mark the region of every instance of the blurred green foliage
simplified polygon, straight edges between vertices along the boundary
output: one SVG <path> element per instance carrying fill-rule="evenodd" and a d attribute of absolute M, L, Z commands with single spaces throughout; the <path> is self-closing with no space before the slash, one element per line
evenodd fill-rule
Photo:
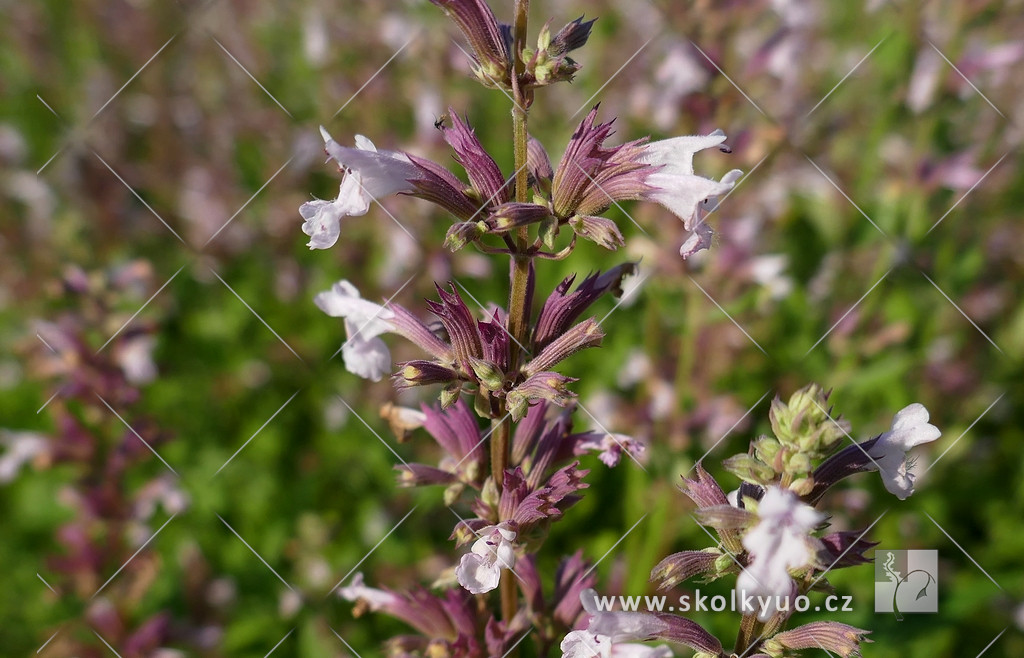
<path fill-rule="evenodd" d="M 940 550 L 940 612 L 899 621 L 873 613 L 872 568 L 850 569 L 829 577 L 839 592 L 853 594 L 856 611 L 840 620 L 874 631 L 866 654 L 883 658 L 977 655 L 1006 627 L 985 655 L 1022 656 L 1024 470 L 1021 359 L 1024 337 L 1021 268 L 1020 80 L 979 64 L 971 77 L 999 113 L 943 60 L 930 102 L 915 111 L 906 100 L 915 67 L 934 41 L 956 63 L 1020 36 L 1021 20 L 998 3 L 951 2 L 906 7 L 787 3 L 670 3 L 622 3 L 533 3 L 533 22 L 599 15 L 577 82 L 539 93 L 530 126 L 556 160 L 582 109 L 598 101 L 623 140 L 726 129 L 734 154 L 699 154 L 697 170 L 719 175 L 736 166 L 750 174 L 712 217 L 721 239 L 699 262 L 680 262 L 681 227 L 659 207 L 612 208 L 630 246 L 615 255 L 585 244 L 567 262 L 539 264 L 538 299 L 566 275 L 642 258 L 643 285 L 619 307 L 605 299 L 593 308 L 608 333 L 604 347 L 573 357 L 567 373 L 581 378 L 579 426 L 600 422 L 650 441 L 649 460 L 611 470 L 590 456 L 587 496 L 554 529 L 540 557 L 543 574 L 577 549 L 596 562 L 607 592 L 649 593 L 648 570 L 668 553 L 709 544 L 676 484 L 699 458 L 732 489 L 717 463 L 768 430 L 768 401 L 813 381 L 833 390 L 832 401 L 860 440 L 884 431 L 896 409 L 923 401 L 944 436 L 920 456 L 918 493 L 903 504 L 886 494 L 878 476 L 861 475 L 828 501 L 836 527 L 865 528 L 884 547 Z M 215 619 L 224 636 L 210 655 L 263 655 L 282 641 L 276 655 L 347 655 L 332 629 L 365 656 L 404 626 L 373 614 L 356 619 L 330 589 L 358 566 L 372 585 L 428 584 L 455 561 L 449 531 L 457 520 L 441 503 L 441 491 L 396 489 L 392 468 L 398 459 L 437 460 L 424 434 L 398 446 L 376 410 L 395 395 L 389 382 L 359 382 L 332 356 L 344 337 L 341 324 L 317 311 L 311 297 L 341 277 L 352 279 L 368 298 L 390 298 L 419 311 L 434 282 L 457 278 L 483 304 L 506 296 L 506 263 L 439 250 L 449 219 L 408 199 L 392 199 L 347 223 L 333 250 L 308 252 L 296 208 L 306 199 L 334 197 L 337 173 L 321 163 L 318 123 L 344 143 L 356 133 L 453 164 L 431 122 L 449 105 L 466 114 L 503 168 L 511 169 L 509 101 L 466 80 L 456 33 L 428 3 L 251 3 L 229 0 L 206 3 L 47 0 L 7 6 L 0 52 L 4 221 L 0 234 L 3 427 L 60 434 L 41 407 L 60 384 L 33 371 L 29 355 L 39 350 L 32 323 L 76 308 L 58 284 L 68 266 L 101 271 L 140 259 L 151 264 L 150 285 L 92 328 L 97 348 L 176 273 L 134 320 L 156 323 L 158 376 L 124 417 L 149 417 L 175 438 L 160 447 L 191 503 L 152 543 L 161 563 L 145 605 L 187 618 L 190 604 L 179 585 L 196 565 L 234 589 Z M 6 527 L 0 538 L 6 586 L 0 597 L 0 636 L 7 655 L 33 653 L 87 604 L 48 591 L 56 528 L 70 517 L 60 495 L 75 474 L 60 466 L 28 469 L 0 489 Z M 699 85 L 667 101 L 675 52 L 685 52 Z M 735 620 L 711 612 L 693 617 L 731 645 Z M 652 363 L 638 381 L 622 381 L 623 367 L 639 353 Z M 769 254 L 784 259 L 781 273 L 759 274 Z M 163 471 L 155 460 L 138 473 L 138 485 Z M 406 404 L 430 400 L 431 390 L 402 394 Z M 298 603 L 252 549 L 299 593 Z M 968 170 L 968 182 L 942 171 L 955 165 Z M 396 362 L 415 353 L 392 341 Z M 771 43 L 786 43 L 795 51 L 771 54 Z M 654 122 L 668 102 L 676 112 Z"/>

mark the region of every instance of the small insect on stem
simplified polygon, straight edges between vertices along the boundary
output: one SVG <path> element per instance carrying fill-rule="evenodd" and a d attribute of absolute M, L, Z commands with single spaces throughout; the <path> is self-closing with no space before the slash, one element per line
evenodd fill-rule
<path fill-rule="evenodd" d="M 435 129 L 442 130 L 445 126 L 445 125 L 449 118 L 447 113 L 443 113 L 435 120 L 434 125 Z"/>

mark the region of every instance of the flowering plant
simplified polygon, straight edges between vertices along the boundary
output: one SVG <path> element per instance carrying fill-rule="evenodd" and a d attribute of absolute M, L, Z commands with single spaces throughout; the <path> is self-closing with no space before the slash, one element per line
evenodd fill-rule
<path fill-rule="evenodd" d="M 426 304 L 436 323 L 392 301 L 381 305 L 367 299 L 346 279 L 314 298 L 327 315 L 343 318 L 346 337 L 341 350 L 348 371 L 375 382 L 391 372 L 397 388 L 439 387 L 436 401 L 416 409 L 388 405 L 382 413 L 402 440 L 422 427 L 444 452 L 439 464 L 404 463 L 397 468 L 400 486 L 444 485 L 444 504 L 469 508 L 473 515 L 460 518 L 451 535 L 456 547 L 469 547 L 435 583 L 440 594 L 421 588 L 405 593 L 367 586 L 359 573 L 338 592 L 361 611 L 386 611 L 420 633 L 392 638 L 387 647 L 392 656 L 503 656 L 530 635 L 538 656 L 560 648 L 563 656 L 669 656 L 672 648 L 641 643 L 656 640 L 687 645 L 701 656 L 727 656 L 721 641 L 695 622 L 678 615 L 601 610 L 596 597 L 596 577 L 580 553 L 564 557 L 553 579 L 540 571 L 537 558 L 552 523 L 559 521 L 589 487 L 579 456 L 595 451 L 608 467 L 639 458 L 647 446 L 636 438 L 608 432 L 575 431 L 575 379 L 561 372 L 562 361 L 603 341 L 601 322 L 584 314 L 604 294 L 620 295 L 624 278 L 636 273 L 638 263 L 626 262 L 583 278 L 568 275 L 535 310 L 537 262 L 570 258 L 581 238 L 613 251 L 624 245 L 624 235 L 604 211 L 621 201 L 654 201 L 679 218 L 689 235 L 678 251 L 684 259 L 711 246 L 713 232 L 705 217 L 743 175 L 734 169 L 717 181 L 694 173 L 694 155 L 712 147 L 729 154 L 722 131 L 655 141 L 641 138 L 611 146 L 612 122 L 599 123 L 597 105 L 580 121 L 555 168 L 543 145 L 528 134 L 528 117 L 538 89 L 571 79 L 582 66 L 568 55 L 586 44 L 594 21 L 577 18 L 552 35 L 546 23 L 532 48 L 526 43 L 529 2 L 516 0 L 512 25 L 501 24 L 484 0 L 430 0 L 452 18 L 472 48 L 474 77 L 512 99 L 514 163 L 508 176 L 454 107 L 436 124 L 469 182 L 440 164 L 414 154 L 378 149 L 370 139 L 357 134 L 354 147 L 343 146 L 321 128 L 326 153 L 343 175 L 336 200 L 311 200 L 299 208 L 309 248 L 328 249 L 338 241 L 348 217 L 366 215 L 373 201 L 397 193 L 430 201 L 453 218 L 444 245 L 455 251 L 468 248 L 510 258 L 509 300 L 475 316 L 453 283 L 437 282 L 437 299 Z M 887 488 L 902 499 L 912 492 L 913 477 L 904 451 L 939 435 L 921 404 L 899 411 L 889 433 L 838 451 L 848 430 L 826 410 L 827 394 L 815 385 L 771 406 L 772 437 L 761 437 L 723 465 L 743 483 L 728 496 L 700 463 L 682 489 L 697 506 L 697 521 L 717 532 L 717 546 L 669 555 L 652 569 L 651 580 L 666 589 L 696 575 L 711 580 L 733 574 L 743 606 L 735 653 L 776 657 L 815 645 L 845 656 L 856 655 L 867 631 L 836 622 L 815 622 L 784 631 L 794 596 L 827 586 L 824 577 L 831 569 L 861 565 L 873 544 L 855 532 L 825 532 L 828 517 L 815 509 L 834 482 L 860 471 L 879 470 Z M 423 351 L 420 358 L 394 364 L 382 336 L 397 333 Z M 488 593 L 498 589 L 500 605 L 492 606 Z"/>

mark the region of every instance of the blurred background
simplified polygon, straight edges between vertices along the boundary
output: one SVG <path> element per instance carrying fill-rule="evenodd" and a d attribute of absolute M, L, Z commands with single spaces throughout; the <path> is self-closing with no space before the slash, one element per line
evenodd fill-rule
<path fill-rule="evenodd" d="M 381 641 L 407 628 L 382 616 L 359 617 L 331 591 L 358 568 L 370 583 L 402 588 L 431 582 L 456 559 L 448 536 L 456 520 L 436 489 L 398 489 L 392 468 L 398 459 L 437 460 L 436 449 L 423 433 L 399 445 L 378 410 L 397 397 L 390 382 L 359 381 L 335 358 L 344 328 L 313 306 L 312 295 L 347 277 L 370 299 L 391 299 L 421 313 L 435 282 L 455 281 L 480 302 L 506 303 L 507 264 L 468 250 L 453 255 L 439 248 L 451 219 L 415 199 L 391 198 L 345 224 L 333 250 L 308 251 L 297 209 L 305 200 L 336 196 L 337 169 L 324 163 L 318 124 L 347 144 L 355 134 L 455 166 L 433 123 L 450 106 L 466 116 L 506 172 L 511 171 L 509 100 L 470 81 L 462 37 L 429 2 L 43 0 L 4 3 L 0 65 L 0 342 L 0 504 L 3 511 L 0 635 L 6 655 L 379 656 Z M 886 493 L 877 474 L 861 475 L 830 497 L 834 527 L 870 531 L 883 548 L 939 550 L 939 613 L 895 619 L 874 612 L 872 566 L 830 574 L 833 584 L 856 603 L 840 620 L 873 631 L 865 656 L 1024 656 L 1024 450 L 1022 398 L 1024 185 L 1019 153 L 1024 131 L 1024 6 L 1019 2 L 696 2 L 601 0 L 532 3 L 532 35 L 550 17 L 555 28 L 582 14 L 598 18 L 575 83 L 539 91 L 529 126 L 557 160 L 581 115 L 599 101 L 602 120 L 616 117 L 617 140 L 725 130 L 733 153 L 699 153 L 696 171 L 715 178 L 736 167 L 746 176 L 709 219 L 718 233 L 713 249 L 684 263 L 682 223 L 653 203 L 611 210 L 628 241 L 617 254 L 584 244 L 567 262 L 539 264 L 538 296 L 564 277 L 642 258 L 637 284 L 605 322 L 605 344 L 568 362 L 583 404 L 578 428 L 602 426 L 649 442 L 644 469 L 627 460 L 614 470 L 587 456 L 591 488 L 544 545 L 542 567 L 577 549 L 596 562 L 605 593 L 650 594 L 649 569 L 668 553 L 709 545 L 676 484 L 700 457 L 728 490 L 737 484 L 718 464 L 766 431 L 769 401 L 817 381 L 861 441 L 887 429 L 895 411 L 914 401 L 925 403 L 944 436 L 919 452 L 917 494 L 903 503 Z M 694 616 L 731 646 L 736 622 L 726 614 Z M 408 406 L 432 399 L 433 390 L 398 395 Z M 510 20 L 512 3 L 492 3 L 500 20 Z M 415 352 L 389 340 L 397 362 Z M 608 298 L 594 308 L 599 318 L 615 306 Z"/>

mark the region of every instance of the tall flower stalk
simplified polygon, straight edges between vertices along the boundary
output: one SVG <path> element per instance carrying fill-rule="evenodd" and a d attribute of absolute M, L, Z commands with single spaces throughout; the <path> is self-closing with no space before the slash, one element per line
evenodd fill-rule
<path fill-rule="evenodd" d="M 444 504 L 467 506 L 474 516 L 459 521 L 450 537 L 465 551 L 436 582 L 442 593 L 419 589 L 406 593 L 367 586 L 360 574 L 338 592 L 356 605 L 356 612 L 384 611 L 405 621 L 421 634 L 395 637 L 387 644 L 391 655 L 503 656 L 531 633 L 538 656 L 560 648 L 564 656 L 670 656 L 671 648 L 639 643 L 654 640 L 685 644 L 703 656 L 726 656 L 721 642 L 694 622 L 676 615 L 605 611 L 597 605 L 596 578 L 580 554 L 565 557 L 554 575 L 538 572 L 537 558 L 549 530 L 589 487 L 578 457 L 597 451 L 606 467 L 641 458 L 647 446 L 625 434 L 574 431 L 575 379 L 560 372 L 562 362 L 581 350 L 599 346 L 605 334 L 597 320 L 584 314 L 603 294 L 621 295 L 623 278 L 635 274 L 637 263 L 623 263 L 579 280 L 572 274 L 551 291 L 535 314 L 536 271 L 543 261 L 570 258 L 580 238 L 614 251 L 626 241 L 613 221 L 602 216 L 613 203 L 652 200 L 676 215 L 690 235 L 679 250 L 683 259 L 711 246 L 712 230 L 704 219 L 742 175 L 734 169 L 717 181 L 694 173 L 694 155 L 708 149 L 731 152 L 721 131 L 651 142 L 646 136 L 611 146 L 613 120 L 602 123 L 596 106 L 579 122 L 555 168 L 544 146 L 529 135 L 529 111 L 540 88 L 571 80 L 582 66 L 568 55 L 586 44 L 594 22 L 576 18 L 554 34 L 545 23 L 532 48 L 528 41 L 529 0 L 514 0 L 512 24 L 501 24 L 484 0 L 430 0 L 450 16 L 472 49 L 474 77 L 511 98 L 513 170 L 507 177 L 456 108 L 437 124 L 469 183 L 439 164 L 408 153 L 380 150 L 366 137 L 355 136 L 355 148 L 340 145 L 323 129 L 327 153 L 343 173 L 338 199 L 308 201 L 300 210 L 311 248 L 328 248 L 337 241 L 346 217 L 365 214 L 375 197 L 401 193 L 431 202 L 453 218 L 444 243 L 453 251 L 469 247 L 510 259 L 508 306 L 491 305 L 476 318 L 451 282 L 437 282 L 437 299 L 426 304 L 441 326 L 396 303 L 375 304 L 344 279 L 316 296 L 316 304 L 329 315 L 343 319 L 346 337 L 342 352 L 347 370 L 374 381 L 392 370 L 397 387 L 440 386 L 437 402 L 414 409 L 387 405 L 382 413 L 401 441 L 425 430 L 445 453 L 438 465 L 410 463 L 397 468 L 399 486 L 444 486 Z M 745 483 L 730 497 L 700 465 L 695 479 L 684 479 L 684 491 L 698 506 L 698 520 L 719 532 L 720 546 L 674 554 L 653 568 L 652 581 L 669 588 L 696 574 L 710 579 L 735 574 L 740 593 L 775 597 L 772 604 L 742 611 L 735 651 L 773 656 L 814 643 L 853 656 L 866 631 L 842 625 L 807 625 L 783 632 L 789 613 L 779 602 L 804 592 L 835 556 L 833 566 L 856 566 L 871 543 L 840 533 L 822 535 L 825 516 L 812 509 L 835 480 L 875 466 L 901 495 L 913 486 L 902 451 L 938 436 L 920 408 L 904 410 L 884 437 L 837 452 L 842 425 L 829 425 L 822 391 L 812 386 L 771 410 L 775 438 L 762 437 L 725 465 Z M 394 365 L 383 335 L 399 334 L 422 350 L 422 357 Z M 487 596 L 499 590 L 496 610 Z"/>

